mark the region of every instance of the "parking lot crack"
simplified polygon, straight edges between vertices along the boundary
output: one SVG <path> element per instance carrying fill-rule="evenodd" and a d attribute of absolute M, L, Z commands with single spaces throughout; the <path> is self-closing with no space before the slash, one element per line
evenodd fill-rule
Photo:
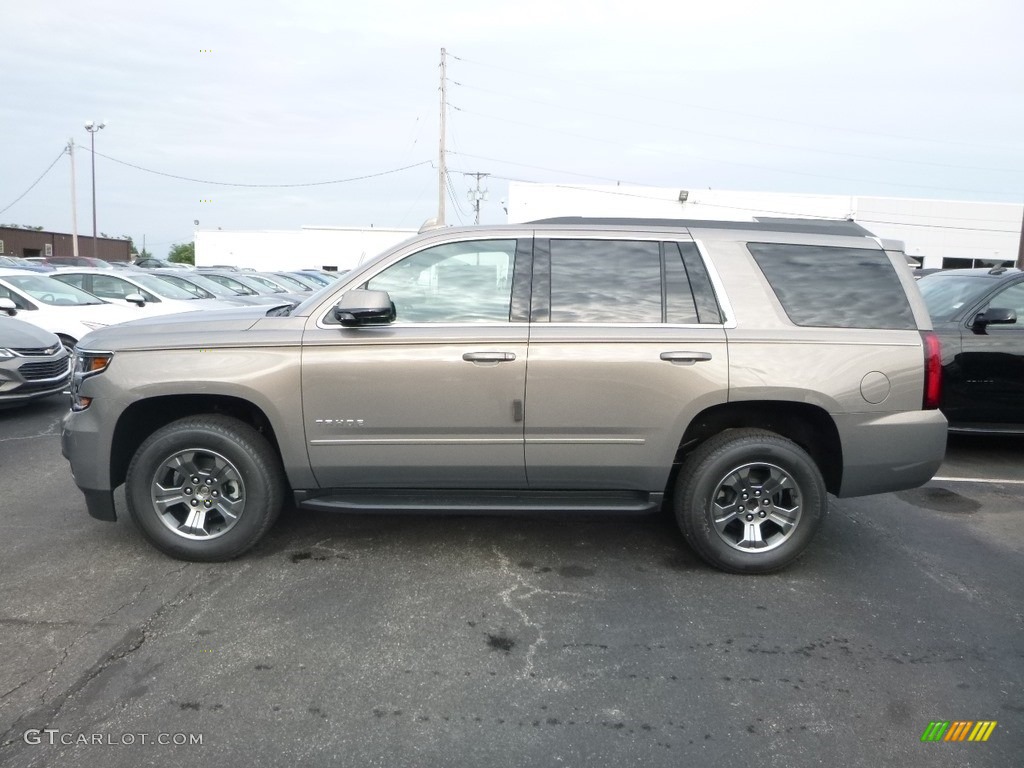
<path fill-rule="evenodd" d="M 496 547 L 491 548 L 498 559 L 500 573 L 513 583 L 500 593 L 503 604 L 516 615 L 524 626 L 536 632 L 537 637 L 527 648 L 524 665 L 517 677 L 522 680 L 528 678 L 534 673 L 535 658 L 539 648 L 547 643 L 543 624 L 530 617 L 523 605 L 536 595 L 544 595 L 582 597 L 577 593 L 549 590 L 542 589 L 526 580 L 522 574 L 513 569 L 511 560 Z"/>
<path fill-rule="evenodd" d="M 51 692 L 56 684 L 57 673 L 67 661 L 76 645 L 85 639 L 100 625 L 141 598 L 150 585 L 144 585 L 134 596 L 103 616 L 87 630 L 76 637 L 62 649 L 61 658 L 49 670 L 40 673 L 18 687 L 23 687 L 43 674 L 47 674 L 47 686 L 39 696 L 39 703 L 36 708 L 22 715 L 0 739 L 0 747 L 7 747 L 27 728 L 37 727 L 44 728 L 61 712 L 65 704 L 112 664 L 128 657 L 142 647 L 152 629 L 164 615 L 197 597 L 199 585 L 194 583 L 180 591 L 176 597 L 167 601 L 142 622 L 136 626 L 128 628 L 120 640 L 112 646 L 91 666 L 80 675 L 62 692 L 51 696 Z M 187 563 L 174 569 L 171 573 L 180 573 L 191 565 Z"/>
<path fill-rule="evenodd" d="M 0 443 L 21 440 L 27 440 L 48 437 L 56 437 L 59 435 L 60 421 L 53 423 L 45 430 L 36 434 L 6 437 L 0 438 Z"/>
<path fill-rule="evenodd" d="M 0 702 L 15 693 L 22 688 L 30 683 L 38 677 L 38 674 L 32 676 L 26 680 L 20 683 L 13 688 L 7 691 L 0 695 Z"/>

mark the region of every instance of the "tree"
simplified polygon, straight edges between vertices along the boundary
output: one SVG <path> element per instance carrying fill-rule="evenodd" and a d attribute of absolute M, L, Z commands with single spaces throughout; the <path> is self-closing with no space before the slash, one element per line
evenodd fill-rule
<path fill-rule="evenodd" d="M 184 263 L 194 265 L 195 261 L 195 248 L 194 243 L 184 243 L 182 244 L 175 244 L 171 246 L 168 256 L 168 261 L 175 263 Z"/>

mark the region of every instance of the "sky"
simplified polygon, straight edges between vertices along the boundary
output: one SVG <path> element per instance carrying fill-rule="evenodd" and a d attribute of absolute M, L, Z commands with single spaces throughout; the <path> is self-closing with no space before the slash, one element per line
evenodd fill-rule
<path fill-rule="evenodd" d="M 502 222 L 509 180 L 585 185 L 606 184 L 1014 202 L 1024 201 L 1024 5 L 1017 0 L 889 0 L 839 4 L 800 0 L 692 2 L 529 0 L 501 3 L 383 0 L 368 3 L 154 0 L 145 3 L 0 0 L 0 223 L 72 231 L 71 163 L 65 147 L 74 140 L 78 231 L 92 234 L 91 162 L 94 158 L 98 231 L 131 238 L 158 257 L 200 229 L 296 229 L 304 225 L 417 228 L 438 209 L 441 48 L 446 48 L 448 224 L 472 223 L 471 173 L 488 173 L 481 222 Z M 93 137 L 83 127 L 87 120 L 107 122 Z"/>

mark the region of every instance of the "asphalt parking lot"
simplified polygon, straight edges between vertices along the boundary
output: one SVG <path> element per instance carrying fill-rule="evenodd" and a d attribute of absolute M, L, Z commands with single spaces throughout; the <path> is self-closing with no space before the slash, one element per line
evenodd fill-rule
<path fill-rule="evenodd" d="M 113 525 L 90 519 L 59 450 L 59 420 L 67 404 L 60 398 L 0 413 L 0 764 L 14 766 L 277 765 L 408 766 L 1005 766 L 1020 765 L 1024 736 L 1024 439 L 954 438 L 938 479 L 922 489 L 878 497 L 832 500 L 830 518 L 803 560 L 778 575 L 742 578 L 719 573 L 696 560 L 668 519 L 573 519 L 353 516 L 290 512 L 254 552 L 231 564 L 199 565 L 170 560 L 149 547 L 126 518 Z M 921 743 L 922 732 L 934 721 L 998 721 L 985 743 Z"/>

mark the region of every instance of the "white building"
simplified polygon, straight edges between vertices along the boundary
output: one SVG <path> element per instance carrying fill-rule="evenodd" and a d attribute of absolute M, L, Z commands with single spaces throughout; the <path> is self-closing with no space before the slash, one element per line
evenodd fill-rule
<path fill-rule="evenodd" d="M 907 254 L 923 262 L 922 267 L 966 267 L 1015 263 L 1021 231 L 1022 205 L 1016 204 L 877 197 L 800 194 L 622 186 L 597 186 L 509 182 L 508 215 L 510 224 L 560 216 L 617 217 L 750 221 L 761 218 L 795 217 L 845 219 L 850 218 L 879 237 L 904 241 Z"/>
<path fill-rule="evenodd" d="M 297 230 L 197 230 L 195 234 L 196 266 L 228 265 L 259 270 L 292 270 L 312 268 L 344 271 L 351 269 L 415 234 L 415 230 L 307 226 Z"/>

